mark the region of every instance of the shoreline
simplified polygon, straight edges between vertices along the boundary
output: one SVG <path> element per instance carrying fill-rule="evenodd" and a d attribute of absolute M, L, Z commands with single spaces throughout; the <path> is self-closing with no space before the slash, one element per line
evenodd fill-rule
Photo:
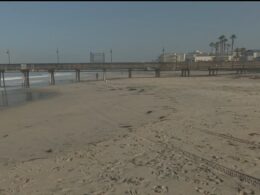
<path fill-rule="evenodd" d="M 45 87 L 43 88 L 24 88 L 18 89 L 6 90 L 0 91 L 0 112 L 1 112 L 7 109 L 14 108 L 24 105 L 25 105 L 31 102 L 40 101 L 46 99 L 52 98 L 58 95 L 59 95 L 59 93 L 55 91 Z"/>

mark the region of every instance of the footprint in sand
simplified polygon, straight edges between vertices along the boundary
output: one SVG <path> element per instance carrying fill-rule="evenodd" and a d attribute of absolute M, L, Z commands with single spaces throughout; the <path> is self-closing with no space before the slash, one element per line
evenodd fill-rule
<path fill-rule="evenodd" d="M 141 89 L 138 91 L 139 93 L 144 92 L 144 89 Z"/>
<path fill-rule="evenodd" d="M 160 193 L 167 193 L 168 191 L 168 187 L 166 186 L 161 185 L 157 185 L 155 186 L 154 186 L 153 190 L 155 191 L 153 192 Z"/>
<path fill-rule="evenodd" d="M 159 119 L 162 120 L 166 118 L 166 116 L 160 116 Z"/>
<path fill-rule="evenodd" d="M 239 187 L 237 195 L 254 195 L 255 194 L 254 190 L 248 189 L 240 189 Z"/>
<path fill-rule="evenodd" d="M 250 133 L 247 135 L 251 136 L 260 135 L 259 133 Z"/>
<path fill-rule="evenodd" d="M 130 177 L 132 178 L 125 178 L 123 181 L 123 183 L 131 184 L 136 185 L 136 186 L 141 184 L 141 182 L 145 179 L 141 177 L 134 177 L 136 178 Z"/>
<path fill-rule="evenodd" d="M 130 195 L 138 195 L 138 191 L 135 189 L 133 190 L 127 190 L 125 193 L 125 194 Z"/>
<path fill-rule="evenodd" d="M 52 153 L 53 151 L 51 148 L 44 151 L 47 153 Z"/>
<path fill-rule="evenodd" d="M 131 128 L 133 126 L 129 125 L 120 125 L 121 128 Z"/>
<path fill-rule="evenodd" d="M 129 132 L 133 132 L 132 126 L 130 125 L 120 125 L 121 128 L 126 128 Z"/>
<path fill-rule="evenodd" d="M 137 90 L 136 88 L 128 88 L 128 91 L 132 91 Z"/>
<path fill-rule="evenodd" d="M 149 114 L 153 112 L 153 111 L 150 110 L 145 113 L 148 114 Z"/>

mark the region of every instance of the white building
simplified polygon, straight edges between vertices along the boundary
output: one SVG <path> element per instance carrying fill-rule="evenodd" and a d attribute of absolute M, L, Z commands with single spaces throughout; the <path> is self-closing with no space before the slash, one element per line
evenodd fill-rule
<path fill-rule="evenodd" d="M 177 56 L 177 62 L 184 62 L 186 59 L 186 54 L 184 53 L 178 53 Z"/>
<path fill-rule="evenodd" d="M 234 60 L 234 56 L 230 55 L 217 55 L 217 57 L 216 55 L 214 59 L 217 61 L 230 61 Z"/>
<path fill-rule="evenodd" d="M 203 61 L 213 61 L 215 57 L 215 56 L 207 54 L 209 53 L 204 53 L 200 51 L 196 50 L 195 52 L 189 53 L 186 55 L 186 61 L 196 62 Z"/>
<path fill-rule="evenodd" d="M 161 54 L 159 57 L 158 61 L 161 62 L 184 62 L 186 58 L 186 54 L 184 53 L 164 53 L 166 54 Z"/>
<path fill-rule="evenodd" d="M 260 50 L 247 50 L 246 52 L 246 56 L 245 56 L 247 61 L 251 61 L 255 60 L 260 57 Z"/>

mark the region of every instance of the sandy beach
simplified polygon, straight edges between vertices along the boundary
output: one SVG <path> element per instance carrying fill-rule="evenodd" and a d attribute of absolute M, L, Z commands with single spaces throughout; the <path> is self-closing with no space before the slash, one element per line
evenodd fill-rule
<path fill-rule="evenodd" d="M 60 194 L 99 195 L 104 194 L 117 195 L 150 195 L 154 194 L 185 195 L 201 194 L 216 195 L 260 194 L 260 84 L 260 80 L 253 77 L 227 75 L 214 77 L 139 78 L 84 82 L 65 85 L 47 87 L 41 90 L 53 92 L 59 94 L 50 98 L 32 102 L 0 111 L 0 194 L 6 195 L 29 194 Z"/>

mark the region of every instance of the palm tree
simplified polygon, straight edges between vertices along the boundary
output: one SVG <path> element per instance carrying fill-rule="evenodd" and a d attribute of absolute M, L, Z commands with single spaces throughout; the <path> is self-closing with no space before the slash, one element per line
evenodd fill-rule
<path fill-rule="evenodd" d="M 218 40 L 219 38 L 219 48 L 220 46 L 219 51 L 220 55 L 222 52 L 222 46 L 223 36 L 225 35 L 220 35 L 222 36 L 219 36 Z"/>
<path fill-rule="evenodd" d="M 241 48 L 241 55 L 243 55 L 244 56 L 246 52 L 246 48 Z"/>
<path fill-rule="evenodd" d="M 217 55 L 219 52 L 219 48 L 220 42 L 216 42 L 215 45 L 215 54 Z"/>
<path fill-rule="evenodd" d="M 222 40 L 222 36 L 219 36 L 218 40 L 219 38 L 219 45 L 220 49 L 219 47 L 219 53 L 221 53 L 221 46 Z"/>
<path fill-rule="evenodd" d="M 211 53 L 213 53 L 213 49 L 215 48 L 215 44 L 216 43 L 212 42 L 208 45 L 211 47 Z"/>
<path fill-rule="evenodd" d="M 228 56 L 229 52 L 230 44 L 228 44 L 230 43 L 226 44 L 227 54 Z"/>
<path fill-rule="evenodd" d="M 226 37 L 224 36 L 226 35 L 221 35 L 219 38 L 220 42 L 221 54 L 223 54 L 224 45 L 224 41 Z"/>
<path fill-rule="evenodd" d="M 234 42 L 235 39 L 237 38 L 235 34 L 233 34 L 233 36 L 232 34 L 230 38 L 232 42 L 231 45 L 231 52 L 233 55 Z"/>
<path fill-rule="evenodd" d="M 228 40 L 229 39 L 225 38 L 223 40 L 223 54 L 225 54 L 226 50 L 226 43 Z"/>

